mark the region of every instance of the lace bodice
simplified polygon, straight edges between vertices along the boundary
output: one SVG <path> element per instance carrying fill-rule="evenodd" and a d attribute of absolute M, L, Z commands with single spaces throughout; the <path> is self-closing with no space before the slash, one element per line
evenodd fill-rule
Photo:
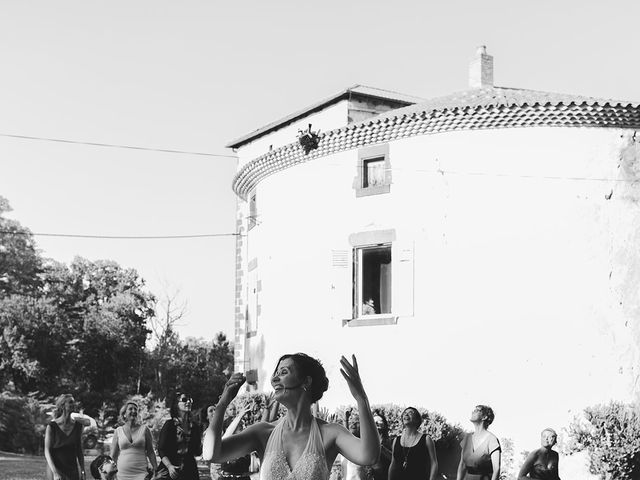
<path fill-rule="evenodd" d="M 285 419 L 283 417 L 278 423 L 270 435 L 265 450 L 260 473 L 260 480 L 328 480 L 329 474 L 324 448 L 317 419 L 312 420 L 308 442 L 304 450 L 292 470 L 288 463 L 283 449 L 282 434 Z"/>

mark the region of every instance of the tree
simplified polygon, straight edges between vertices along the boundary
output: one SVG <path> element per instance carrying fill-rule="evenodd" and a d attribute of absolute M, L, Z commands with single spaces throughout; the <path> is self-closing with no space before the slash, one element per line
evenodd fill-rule
<path fill-rule="evenodd" d="M 157 345 L 150 353 L 150 360 L 145 378 L 157 398 L 164 398 L 170 391 L 181 390 L 187 392 L 193 397 L 195 405 L 202 407 L 216 401 L 221 393 L 233 366 L 233 349 L 223 333 L 218 333 L 214 339 L 208 341 L 201 338 L 197 339 L 191 337 L 182 342 L 174 332 L 169 341 Z M 159 370 L 163 375 L 158 375 Z"/>
<path fill-rule="evenodd" d="M 105 398 L 118 400 L 127 395 L 135 393 L 140 367 L 145 358 L 145 346 L 149 332 L 147 322 L 154 314 L 155 297 L 144 289 L 144 282 L 134 269 L 125 269 L 113 261 L 101 260 L 93 262 L 76 256 L 70 267 L 52 262 L 46 272 L 47 295 L 56 300 L 65 313 L 68 327 L 66 340 L 67 350 L 66 354 L 68 369 L 66 373 L 69 383 L 74 384 L 82 401 L 90 411 L 97 410 Z"/>
<path fill-rule="evenodd" d="M 5 214 L 12 210 L 7 199 L 0 195 L 0 297 L 18 293 L 22 294 L 34 292 L 40 285 L 40 275 L 42 270 L 41 259 L 36 249 L 34 240 L 31 232 L 17 221 L 6 218 Z"/>

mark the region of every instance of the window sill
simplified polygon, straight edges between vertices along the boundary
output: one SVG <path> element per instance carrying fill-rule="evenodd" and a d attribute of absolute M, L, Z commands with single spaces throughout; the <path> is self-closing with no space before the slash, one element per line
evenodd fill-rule
<path fill-rule="evenodd" d="M 351 327 L 369 326 L 386 325 L 393 325 L 397 324 L 398 317 L 391 314 L 382 314 L 378 315 L 371 315 L 363 316 L 358 318 L 350 319 L 346 319 L 342 321 L 344 327 L 345 325 Z"/>
<path fill-rule="evenodd" d="M 385 194 L 390 192 L 390 184 L 381 185 L 370 187 L 360 188 L 356 188 L 356 197 L 373 196 L 371 195 Z"/>

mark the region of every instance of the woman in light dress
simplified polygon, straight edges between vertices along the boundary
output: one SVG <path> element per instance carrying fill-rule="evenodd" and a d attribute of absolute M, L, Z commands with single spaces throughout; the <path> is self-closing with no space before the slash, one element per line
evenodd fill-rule
<path fill-rule="evenodd" d="M 228 438 L 222 439 L 222 426 L 225 410 L 245 381 L 243 373 L 234 373 L 226 384 L 210 425 L 213 434 L 212 455 L 213 461 L 222 462 L 255 451 L 261 460 L 260 480 L 328 480 L 330 468 L 338 454 L 359 465 L 373 465 L 379 457 L 380 441 L 359 372 L 355 356 L 350 363 L 345 357 L 340 358 L 341 372 L 357 404 L 360 418 L 360 438 L 355 437 L 343 426 L 336 423 L 328 423 L 313 416 L 310 407 L 320 399 L 328 387 L 328 380 L 324 369 L 319 361 L 305 354 L 297 353 L 281 357 L 271 378 L 275 399 L 287 408 L 286 415 L 275 423 L 259 422 Z"/>
<path fill-rule="evenodd" d="M 457 474 L 457 480 L 496 480 L 500 479 L 501 455 L 501 447 L 498 438 L 488 430 L 495 417 L 493 410 L 489 406 L 479 405 L 472 411 L 470 420 L 474 426 L 474 432 L 466 434 L 461 442 L 462 452 Z"/>
<path fill-rule="evenodd" d="M 150 430 L 139 422 L 139 409 L 138 404 L 132 401 L 127 401 L 120 410 L 120 420 L 124 423 L 115 430 L 111 447 L 111 457 L 117 465 L 119 480 L 144 480 L 148 474 L 148 460 L 154 472 L 157 466 L 157 462 L 153 447 L 153 443 Z"/>

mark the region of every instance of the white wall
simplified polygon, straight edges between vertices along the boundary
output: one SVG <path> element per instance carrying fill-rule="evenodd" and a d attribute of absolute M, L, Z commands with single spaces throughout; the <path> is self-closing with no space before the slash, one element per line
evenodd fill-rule
<path fill-rule="evenodd" d="M 629 180 L 638 180 L 638 145 L 629 145 L 629 135 L 619 130 L 562 128 L 528 128 L 446 133 L 391 142 L 390 147 L 393 181 L 390 194 L 356 198 L 352 185 L 356 171 L 357 151 L 339 153 L 271 175 L 258 185 L 260 225 L 248 234 L 249 258 L 258 258 L 258 275 L 262 282 L 258 335 L 251 340 L 252 364 L 260 368 L 261 387 L 268 389 L 268 378 L 280 354 L 302 350 L 323 360 L 330 377 L 330 388 L 321 404 L 330 407 L 353 402 L 337 368 L 340 354 L 357 354 L 371 403 L 413 404 L 435 410 L 467 429 L 470 410 L 478 403 L 491 404 L 497 415 L 492 429 L 500 436 L 514 438 L 518 449 L 534 449 L 543 427 L 563 428 L 572 414 L 587 406 L 614 398 L 629 400 L 634 393 L 632 384 L 638 377 L 638 287 L 640 224 L 639 196 Z M 333 316 L 331 249 L 349 248 L 348 236 L 357 231 L 395 228 L 398 242 L 415 242 L 414 267 L 415 314 L 391 326 L 345 327 Z M 413 288 L 395 283 L 392 288 Z"/>

